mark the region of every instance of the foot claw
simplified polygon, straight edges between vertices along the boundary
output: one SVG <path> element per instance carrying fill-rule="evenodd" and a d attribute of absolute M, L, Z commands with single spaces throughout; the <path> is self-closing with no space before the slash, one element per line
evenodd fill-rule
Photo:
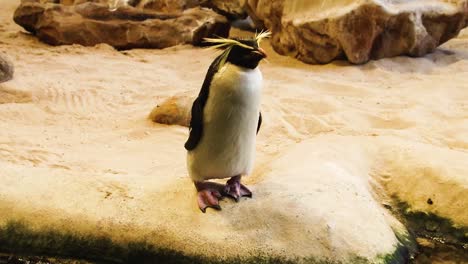
<path fill-rule="evenodd" d="M 240 187 L 240 193 L 243 198 L 244 196 L 247 197 L 252 198 L 252 193 L 248 188 L 241 184 Z"/>
<path fill-rule="evenodd" d="M 202 212 L 205 213 L 207 208 L 212 208 L 216 210 L 221 210 L 221 208 L 219 204 L 219 200 L 222 196 L 220 192 L 216 190 L 205 189 L 198 192 L 197 197 L 199 207 Z"/>
<path fill-rule="evenodd" d="M 246 187 L 242 184 L 240 183 L 240 179 L 234 177 L 228 181 L 225 186 L 223 192 L 223 194 L 229 197 L 234 199 L 237 203 L 239 201 L 241 197 L 247 197 L 252 198 L 252 192 Z"/>
<path fill-rule="evenodd" d="M 203 207 L 199 207 L 199 210 L 200 208 L 201 212 L 206 213 L 206 209 L 208 208 L 212 208 L 218 211 L 221 211 L 222 210 L 220 206 L 221 205 L 214 205 L 212 206 L 206 206 L 202 208 Z"/>

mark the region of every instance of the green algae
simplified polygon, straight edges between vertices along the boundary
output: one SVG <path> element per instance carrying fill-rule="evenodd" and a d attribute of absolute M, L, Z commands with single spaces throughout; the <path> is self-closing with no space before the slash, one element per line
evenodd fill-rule
<path fill-rule="evenodd" d="M 263 254 L 221 259 L 208 257 L 200 255 L 190 255 L 168 248 L 159 248 L 144 241 L 124 243 L 118 243 L 109 238 L 104 236 L 73 234 L 53 229 L 38 231 L 31 229 L 25 222 L 17 221 L 9 221 L 6 225 L 0 228 L 0 251 L 20 255 L 30 255 L 80 259 L 98 263 L 134 263 L 143 264 L 147 263 L 188 264 L 273 264 L 291 264 L 296 263 L 319 264 L 342 264 L 342 262 L 325 259 L 317 259 L 312 257 L 300 259 L 296 258 L 285 258 L 268 256 Z M 407 263 L 405 247 L 401 244 L 394 252 L 381 257 L 377 256 L 377 262 L 358 256 L 351 256 L 348 263 L 364 264 L 371 263 Z"/>
<path fill-rule="evenodd" d="M 282 264 L 288 264 L 297 263 L 298 259 L 287 259 L 262 255 L 245 257 L 240 257 L 225 259 L 216 259 L 198 255 L 187 255 L 181 252 L 167 248 L 158 248 L 144 241 L 124 243 L 118 243 L 105 236 L 85 235 L 67 233 L 52 229 L 44 231 L 34 231 L 23 222 L 19 221 L 9 221 L 6 225 L 0 228 L 0 251 L 21 255 L 36 255 L 81 259 L 101 263 L 137 263 L 141 264 L 148 263 L 200 264 L 204 263 L 211 264 L 237 263 Z"/>
<path fill-rule="evenodd" d="M 389 264 L 408 263 L 409 260 L 415 255 L 417 251 L 417 247 L 416 242 L 410 234 L 406 228 L 399 230 L 392 228 L 396 238 L 398 239 L 398 243 L 393 253 L 383 255 L 379 255 L 378 258 L 382 263 Z"/>
<path fill-rule="evenodd" d="M 415 238 L 421 238 L 426 239 L 432 243 L 431 247 L 424 246 L 420 246 L 416 248 L 415 258 L 410 258 L 410 263 L 430 263 L 436 261 L 447 261 L 457 263 L 468 263 L 468 254 L 466 253 L 468 249 L 468 227 L 464 226 L 456 226 L 450 219 L 439 216 L 433 213 L 413 210 L 407 202 L 403 202 L 399 198 L 394 196 L 394 205 L 391 210 L 393 214 L 398 216 L 410 233 L 410 239 Z M 429 198 L 428 204 L 434 203 Z M 402 241 L 401 236 L 398 240 Z"/>
<path fill-rule="evenodd" d="M 400 264 L 407 263 L 410 258 L 411 254 L 411 249 L 410 251 L 411 246 L 409 247 L 406 245 L 399 243 L 393 252 L 385 255 L 380 255 L 376 258 L 379 260 L 379 263 L 388 264 Z"/>
<path fill-rule="evenodd" d="M 428 238 L 437 242 L 445 244 L 452 244 L 452 245 L 468 249 L 468 227 L 464 226 L 456 226 L 451 220 L 432 213 L 411 210 L 409 203 L 398 201 L 397 208 L 404 218 L 406 227 L 414 233 L 418 237 Z"/>

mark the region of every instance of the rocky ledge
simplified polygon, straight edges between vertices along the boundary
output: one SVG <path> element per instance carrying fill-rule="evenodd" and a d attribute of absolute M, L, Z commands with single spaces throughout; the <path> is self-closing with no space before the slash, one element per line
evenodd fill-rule
<path fill-rule="evenodd" d="M 435 50 L 435 48 L 452 38 L 457 36 L 461 29 L 467 26 L 468 18 L 468 1 L 464 0 L 445 1 L 441 0 L 420 0 L 412 1 L 390 0 L 385 1 L 375 0 L 362 0 L 356 1 L 340 0 L 318 1 L 253 0 L 245 1 L 246 10 L 259 27 L 266 27 L 272 31 L 272 45 L 278 53 L 295 57 L 304 62 L 314 64 L 324 64 L 336 59 L 348 59 L 351 63 L 360 64 L 370 60 L 401 55 L 422 56 Z"/>
<path fill-rule="evenodd" d="M 86 46 L 91 46 L 101 43 L 106 43 L 118 49 L 143 48 L 163 48 L 181 44 L 190 44 L 199 45 L 204 37 L 216 35 L 221 36 L 228 36 L 230 26 L 227 19 L 211 10 L 197 7 L 177 12 L 170 13 L 132 7 L 128 5 L 119 7 L 112 12 L 107 4 L 96 2 L 78 2 L 72 5 L 60 4 L 35 0 L 22 1 L 22 4 L 15 10 L 14 21 L 30 32 L 36 35 L 40 40 L 52 45 L 79 44 Z"/>

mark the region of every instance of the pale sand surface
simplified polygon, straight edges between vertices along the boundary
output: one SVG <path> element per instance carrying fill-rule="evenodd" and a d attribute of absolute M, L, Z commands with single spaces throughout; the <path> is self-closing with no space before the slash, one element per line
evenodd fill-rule
<path fill-rule="evenodd" d="M 40 43 L 11 21 L 18 0 L 5 0 L 0 11 L 0 53 L 6 55 L 15 65 L 15 79 L 0 85 L 0 222 L 22 218 L 39 228 L 54 226 L 71 231 L 108 235 L 117 241 L 144 240 L 193 254 L 222 255 L 243 254 L 260 251 L 276 255 L 328 257 L 343 260 L 353 254 L 371 258 L 381 254 L 392 253 L 397 243 L 393 231 L 397 226 L 378 201 L 383 198 L 381 185 L 416 209 L 432 212 L 451 219 L 459 226 L 468 226 L 468 52 L 468 32 L 444 45 L 434 53 L 421 58 L 400 57 L 371 62 L 362 66 L 352 66 L 342 62 L 321 66 L 312 66 L 275 54 L 268 42 L 263 42 L 271 61 L 261 65 L 265 83 L 262 111 L 264 119 L 258 139 L 256 170 L 244 181 L 254 192 L 254 199 L 244 200 L 237 204 L 228 200 L 222 202 L 223 211 L 200 213 L 196 205 L 195 190 L 186 172 L 184 143 L 187 137 L 187 128 L 154 124 L 146 118 L 153 107 L 171 96 L 188 91 L 198 92 L 208 67 L 215 56 L 212 52 L 189 46 L 180 46 L 163 50 L 135 50 L 119 52 L 104 44 L 95 47 L 69 46 L 53 47 Z M 434 206 L 426 204 L 428 198 L 434 199 Z"/>

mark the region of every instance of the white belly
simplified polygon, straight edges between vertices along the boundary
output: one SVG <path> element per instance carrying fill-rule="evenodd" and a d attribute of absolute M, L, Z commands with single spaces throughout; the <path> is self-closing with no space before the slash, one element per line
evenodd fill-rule
<path fill-rule="evenodd" d="M 189 173 L 192 179 L 198 181 L 217 178 L 226 178 L 238 175 L 250 174 L 253 168 L 255 153 L 256 134 L 259 116 L 262 75 L 258 68 L 253 70 L 240 67 L 227 63 L 213 78 L 204 111 L 203 135 L 196 148 L 188 152 L 187 161 Z"/>

